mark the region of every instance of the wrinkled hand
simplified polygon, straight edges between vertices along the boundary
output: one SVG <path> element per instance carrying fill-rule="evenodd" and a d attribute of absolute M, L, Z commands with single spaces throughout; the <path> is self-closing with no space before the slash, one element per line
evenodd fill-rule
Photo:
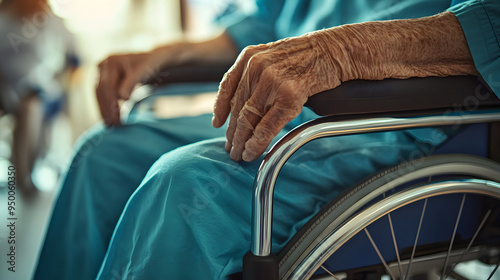
<path fill-rule="evenodd" d="M 342 82 L 356 79 L 379 80 L 387 78 L 400 78 L 460 75 L 478 75 L 459 22 L 450 11 L 438 15 L 422 18 L 360 23 L 331 28 L 267 44 L 248 47 L 244 49 L 233 66 L 226 74 L 220 85 L 214 109 L 213 126 L 220 127 L 231 113 L 227 134 L 226 150 L 230 151 L 230 157 L 237 161 L 241 160 L 250 161 L 257 159 L 265 150 L 271 141 L 285 125 L 299 114 L 308 97 L 316 93 L 336 87 Z"/>
<path fill-rule="evenodd" d="M 341 78 L 338 65 L 345 61 L 345 53 L 342 48 L 326 50 L 321 44 L 321 35 L 317 32 L 301 36 L 282 40 L 272 43 L 255 46 L 250 46 L 244 49 L 233 66 L 225 75 L 220 85 L 218 94 L 214 107 L 213 126 L 218 127 L 222 126 L 230 114 L 229 126 L 226 133 L 227 141 L 225 147 L 233 160 L 253 161 L 263 153 L 272 140 L 287 123 L 299 115 L 304 104 L 311 95 L 338 86 Z"/>
<path fill-rule="evenodd" d="M 118 55 L 110 56 L 99 64 L 99 82 L 96 90 L 96 94 L 101 113 L 103 120 L 106 125 L 120 125 L 120 117 L 119 100 L 128 100 L 134 88 L 139 83 L 145 83 L 159 78 L 161 68 L 166 64 L 175 65 L 187 60 L 191 54 L 186 47 L 179 47 L 182 45 L 179 44 L 170 46 L 159 48 L 149 52 L 141 53 Z"/>
<path fill-rule="evenodd" d="M 237 55 L 237 50 L 228 34 L 224 32 L 209 40 L 197 42 L 182 41 L 166 45 L 145 53 L 120 55 L 115 55 L 108 58 L 99 64 L 100 76 L 99 83 L 96 90 L 96 94 L 103 119 L 107 125 L 120 125 L 119 105 L 119 101 L 128 99 L 133 89 L 137 83 L 162 83 L 169 73 L 164 71 L 165 67 L 171 68 L 194 63 L 221 65 L 229 64 L 234 61 Z"/>
<path fill-rule="evenodd" d="M 147 71 L 149 58 L 152 55 L 148 53 L 142 53 L 140 54 L 114 55 L 107 58 L 99 64 L 99 82 L 96 91 L 96 95 L 103 120 L 106 125 L 120 125 L 120 115 L 119 100 L 128 100 L 135 84 L 140 81 Z"/>

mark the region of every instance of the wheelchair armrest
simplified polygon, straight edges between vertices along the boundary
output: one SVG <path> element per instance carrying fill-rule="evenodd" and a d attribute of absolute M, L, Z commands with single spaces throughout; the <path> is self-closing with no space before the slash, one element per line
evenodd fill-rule
<path fill-rule="evenodd" d="M 246 254 L 243 260 L 243 276 L 253 279 L 249 271 L 262 270 L 278 279 L 279 263 L 278 258 L 271 252 L 273 200 L 275 184 L 281 169 L 289 158 L 302 146 L 318 138 L 388 131 L 398 129 L 409 129 L 450 125 L 500 122 L 500 101 L 489 88 L 481 83 L 477 77 L 465 76 L 463 77 L 429 78 L 415 78 L 404 80 L 389 79 L 380 81 L 366 81 L 362 80 L 347 82 L 335 89 L 320 93 L 309 98 L 306 106 L 311 107 L 317 114 L 326 116 L 303 124 L 291 131 L 277 142 L 266 155 L 260 166 L 254 181 L 254 189 L 252 207 L 252 228 L 250 252 Z M 443 113 L 458 111 L 475 111 L 476 109 L 482 111 L 475 114 L 453 114 L 443 117 Z"/>
<path fill-rule="evenodd" d="M 176 95 L 182 95 L 205 92 L 205 88 L 216 91 L 218 88 L 206 83 L 220 82 L 223 76 L 231 66 L 233 64 L 225 62 L 223 63 L 217 62 L 213 63 L 199 62 L 192 63 L 179 66 L 167 66 L 154 73 L 150 73 L 149 77 L 145 82 L 145 86 L 139 88 L 134 91 L 129 99 L 121 106 L 121 115 L 124 122 L 130 119 L 130 115 L 137 113 L 138 104 L 146 104 L 147 109 L 141 111 L 151 111 L 152 103 L 147 104 L 147 100 L 151 101 L 150 96 L 158 95 L 158 89 L 169 85 L 169 92 L 176 92 Z M 187 87 L 188 91 L 183 87 L 190 84 L 192 85 L 196 84 L 195 89 L 191 87 Z M 176 89 L 171 89 L 173 85 Z"/>
<path fill-rule="evenodd" d="M 225 72 L 231 67 L 232 63 L 221 62 L 209 63 L 204 62 L 200 63 L 194 63 L 178 66 L 168 66 L 161 69 L 150 77 L 145 83 L 157 86 L 165 85 L 175 83 L 190 83 L 213 82 L 219 82 L 222 78 Z"/>
<path fill-rule="evenodd" d="M 376 81 L 362 80 L 355 80 L 344 83 L 337 88 L 319 93 L 309 98 L 306 105 L 319 115 L 325 116 L 336 115 L 350 115 L 398 112 L 420 111 L 431 110 L 435 111 L 464 110 L 474 110 L 478 108 L 500 107 L 500 101 L 487 85 L 481 82 L 479 77 L 471 76 L 452 76 L 450 77 L 434 77 L 402 79 L 388 79 Z"/>

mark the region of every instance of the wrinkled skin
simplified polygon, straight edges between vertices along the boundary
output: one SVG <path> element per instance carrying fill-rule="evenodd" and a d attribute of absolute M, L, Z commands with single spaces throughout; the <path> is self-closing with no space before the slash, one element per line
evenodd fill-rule
<path fill-rule="evenodd" d="M 214 107 L 213 127 L 221 127 L 230 114 L 226 147 L 232 159 L 250 161 L 257 159 L 265 150 L 271 141 L 285 125 L 299 114 L 308 97 L 327 89 L 335 88 L 343 82 L 356 79 L 380 80 L 386 78 L 399 78 L 460 75 L 477 75 L 465 38 L 456 17 L 449 11 L 440 15 L 418 19 L 411 19 L 355 24 L 326 29 L 297 37 L 289 38 L 272 43 L 248 47 L 243 50 L 235 63 L 222 80 Z"/>
<path fill-rule="evenodd" d="M 343 82 L 356 79 L 378 80 L 388 78 L 399 78 L 459 75 L 477 75 L 467 44 L 459 23 L 451 12 L 425 18 L 363 23 L 330 28 L 262 45 L 246 47 L 238 56 L 230 37 L 224 33 L 209 41 L 194 43 L 183 42 L 167 45 L 146 53 L 118 55 L 109 57 L 99 65 L 100 77 L 96 93 L 102 117 L 107 125 L 120 125 L 119 101 L 128 99 L 135 85 L 154 78 L 160 68 L 166 65 L 173 66 L 194 62 L 236 61 L 221 82 L 214 108 L 213 126 L 221 127 L 229 116 L 226 148 L 233 160 L 252 161 L 259 157 L 284 125 L 299 114 L 308 97 L 321 91 L 337 87 Z"/>
<path fill-rule="evenodd" d="M 237 61 L 229 72 L 225 76 L 221 83 L 215 108 L 214 126 L 221 126 L 230 113 L 229 127 L 226 133 L 227 137 L 226 150 L 230 151 L 231 158 L 237 161 L 243 159 L 249 161 L 256 159 L 267 147 L 271 140 L 285 125 L 299 114 L 308 97 L 316 93 L 339 85 L 342 68 L 336 66 L 345 61 L 346 54 L 339 50 L 329 58 L 327 53 L 321 51 L 316 40 L 311 36 L 303 36 L 283 40 L 268 44 L 248 47 L 241 53 Z M 338 60 L 335 64 L 331 58 Z M 322 73 L 332 73 L 326 76 Z"/>

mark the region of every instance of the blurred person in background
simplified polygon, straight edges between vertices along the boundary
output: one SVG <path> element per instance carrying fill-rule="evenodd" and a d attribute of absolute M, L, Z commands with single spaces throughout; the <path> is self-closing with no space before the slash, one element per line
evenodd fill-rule
<path fill-rule="evenodd" d="M 17 185 L 24 193 L 32 193 L 37 189 L 32 180 L 32 173 L 35 162 L 47 148 L 49 140 L 47 130 L 48 125 L 53 118 L 63 110 L 64 106 L 66 88 L 70 82 L 72 74 L 77 68 L 79 63 L 73 42 L 72 36 L 64 26 L 62 20 L 53 14 L 47 0 L 2 0 L 0 6 L 0 114 L 13 114 L 15 121 L 11 158 L 12 163 L 16 166 Z"/>
<path fill-rule="evenodd" d="M 346 1 L 324 0 L 255 0 L 253 10 L 238 11 L 224 19 L 225 31 L 217 38 L 197 43 L 183 41 L 159 47 L 149 52 L 111 56 L 101 63 L 97 97 L 104 123 L 88 131 L 79 141 L 53 213 L 34 279 L 225 279 L 241 270 L 243 256 L 250 247 L 251 199 L 254 179 L 262 154 L 269 144 L 298 124 L 316 117 L 304 104 L 308 96 L 350 80 L 460 75 L 482 75 L 499 96 L 500 46 L 497 36 L 500 26 L 500 2 L 493 0 L 452 1 L 446 0 L 356 0 Z M 273 250 L 279 251 L 306 221 L 343 190 L 365 176 L 393 165 L 415 153 L 425 155 L 428 145 L 436 147 L 453 135 L 454 131 L 442 131 L 438 138 L 433 128 L 418 131 L 392 131 L 315 140 L 294 154 L 281 171 L 276 188 L 273 227 Z M 213 116 L 207 115 L 164 120 L 147 117 L 121 125 L 119 102 L 128 98 L 136 84 L 151 78 L 151 70 L 201 63 L 232 63 L 237 60 L 221 81 Z"/>

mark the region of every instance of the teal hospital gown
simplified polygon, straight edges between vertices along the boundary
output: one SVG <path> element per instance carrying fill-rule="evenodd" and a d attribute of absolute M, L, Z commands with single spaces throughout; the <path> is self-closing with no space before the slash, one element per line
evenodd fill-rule
<path fill-rule="evenodd" d="M 224 129 L 215 129 L 210 126 L 210 115 L 162 120 L 141 116 L 122 127 L 106 129 L 100 126 L 95 127 L 83 135 L 77 145 L 74 159 L 65 176 L 60 194 L 56 203 L 34 279 L 222 279 L 241 270 L 243 255 L 250 249 L 250 227 L 253 180 L 260 162 L 233 162 L 224 149 Z M 388 1 L 358 0 L 343 1 L 329 0 L 301 0 L 271 1 L 257 0 L 252 8 L 223 18 L 221 22 L 239 47 L 302 34 L 309 31 L 343 24 L 375 20 L 422 17 L 435 14 L 449 9 L 456 14 L 463 28 L 478 70 L 496 93 L 500 94 L 500 4 L 497 0 L 479 1 L 411 0 Z M 431 130 L 421 130 L 417 132 L 404 131 L 337 137 L 313 141 L 295 154 L 281 172 L 276 186 L 273 235 L 273 251 L 279 251 L 294 233 L 325 204 L 346 188 L 372 173 L 401 161 L 426 154 L 428 145 L 440 145 L 447 137 L 423 137 Z M 317 116 L 305 108 L 301 114 L 284 128 L 278 138 L 298 124 Z"/>

